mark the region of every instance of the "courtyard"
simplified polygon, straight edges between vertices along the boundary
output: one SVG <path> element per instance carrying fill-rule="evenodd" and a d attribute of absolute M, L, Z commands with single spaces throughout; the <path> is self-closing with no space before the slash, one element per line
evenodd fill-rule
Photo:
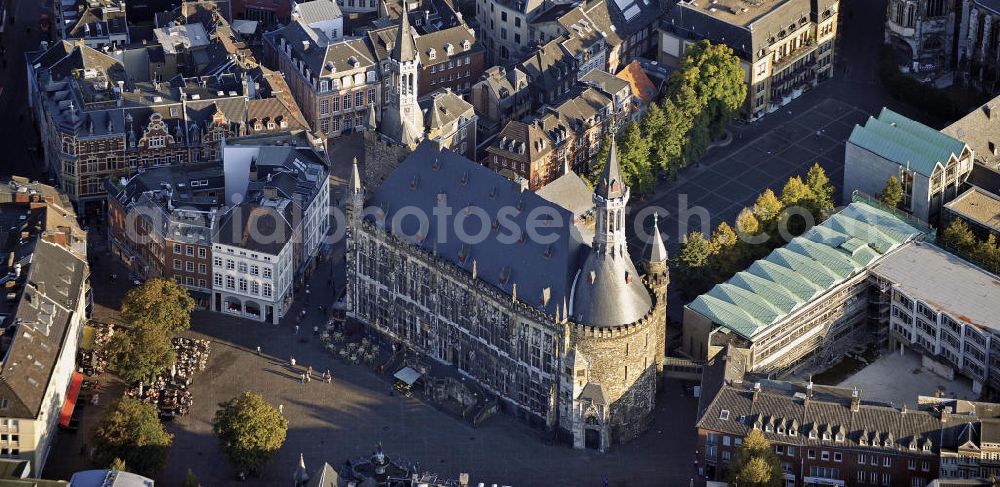
<path fill-rule="evenodd" d="M 973 400 L 978 400 L 978 394 L 973 393 L 971 381 L 966 377 L 956 374 L 954 380 L 949 380 L 921 366 L 921 354 L 911 350 L 906 350 L 902 354 L 898 351 L 886 352 L 876 360 L 842 381 L 837 385 L 841 387 L 858 387 L 862 392 L 862 400 L 898 405 L 904 404 L 915 405 L 918 396 L 933 396 L 939 388 L 945 397 Z"/>

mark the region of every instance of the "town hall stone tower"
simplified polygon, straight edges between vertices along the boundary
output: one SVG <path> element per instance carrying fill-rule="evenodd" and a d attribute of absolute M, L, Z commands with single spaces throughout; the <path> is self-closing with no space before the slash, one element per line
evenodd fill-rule
<path fill-rule="evenodd" d="M 404 9 L 399 27 L 388 58 L 381 63 L 385 94 L 380 121 L 376 120 L 374 106 L 370 110 L 368 126 L 365 132 L 365 184 L 371 187 L 377 187 L 417 145 L 424 137 L 423 115 L 417 101 L 419 56 L 404 1 Z"/>

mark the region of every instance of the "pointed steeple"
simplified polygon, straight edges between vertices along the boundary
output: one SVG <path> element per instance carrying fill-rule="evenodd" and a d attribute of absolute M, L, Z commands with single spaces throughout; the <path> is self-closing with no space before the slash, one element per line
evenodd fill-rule
<path fill-rule="evenodd" d="M 363 191 L 361 179 L 359 173 L 357 158 L 355 157 L 352 162 L 352 170 L 349 182 L 350 193 L 352 196 L 361 195 Z"/>
<path fill-rule="evenodd" d="M 647 249 L 645 257 L 645 261 L 649 263 L 657 263 L 666 262 L 668 255 L 660 232 L 658 226 L 658 213 L 654 213 L 654 224 L 650 244 Z"/>
<path fill-rule="evenodd" d="M 293 475 L 293 479 L 296 487 L 305 486 L 308 481 L 309 477 L 308 473 L 307 473 L 303 455 L 300 452 L 300 459 L 299 464 L 295 471 Z"/>
<path fill-rule="evenodd" d="M 604 199 L 619 198 L 625 195 L 625 187 L 621 175 L 620 165 L 617 153 L 617 143 L 613 136 L 608 154 L 607 160 L 594 193 L 604 198 Z"/>
<path fill-rule="evenodd" d="M 408 16 L 408 6 L 405 0 L 402 3 L 403 9 L 401 17 L 401 21 L 391 54 L 391 58 L 399 62 L 406 62 L 415 60 L 417 52 L 414 39 L 411 32 Z"/>

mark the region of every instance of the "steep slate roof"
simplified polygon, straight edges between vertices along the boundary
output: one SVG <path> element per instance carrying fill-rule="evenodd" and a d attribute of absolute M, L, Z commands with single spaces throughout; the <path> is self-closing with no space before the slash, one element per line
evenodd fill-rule
<path fill-rule="evenodd" d="M 66 339 L 77 305 L 80 291 L 89 274 L 86 263 L 63 247 L 38 239 L 32 239 L 12 249 L 16 263 L 23 265 L 22 286 L 16 307 L 4 326 L 18 325 L 12 334 L 0 371 L 0 396 L 9 401 L 8 409 L 3 416 L 19 418 L 38 418 L 53 369 Z M 14 269 L 7 269 L 8 274 Z"/>
<path fill-rule="evenodd" d="M 753 429 L 759 429 L 769 441 L 808 447 L 860 448 L 880 452 L 905 452 L 909 455 L 936 456 L 940 443 L 941 421 L 933 412 L 914 408 L 905 410 L 881 404 L 861 401 L 856 412 L 851 411 L 852 389 L 813 385 L 811 393 L 808 387 L 796 383 L 762 380 L 756 382 L 749 381 L 725 383 L 713 397 L 696 424 L 700 428 L 740 437 L 745 436 Z M 811 439 L 809 433 L 816 430 L 816 437 Z M 829 432 L 829 439 L 824 439 L 823 432 Z M 759 384 L 760 390 L 754 393 L 755 384 Z M 844 434 L 838 442 L 838 434 Z M 796 434 L 790 434 L 793 428 Z"/>
<path fill-rule="evenodd" d="M 569 210 L 579 217 L 592 212 L 594 208 L 593 193 L 584 180 L 574 172 L 570 171 L 542 187 L 536 192 L 540 197 Z"/>
<path fill-rule="evenodd" d="M 738 273 L 726 282 L 715 286 L 686 306 L 715 323 L 749 339 L 779 322 L 790 314 L 841 283 L 870 267 L 885 255 L 921 235 L 920 231 L 910 226 L 888 213 L 862 203 L 853 203 L 764 258 L 755 262 L 746 270 Z"/>
<path fill-rule="evenodd" d="M 402 62 L 407 62 L 417 59 L 417 49 L 415 43 L 413 34 L 411 30 L 408 13 L 408 6 L 404 1 L 403 6 L 403 14 L 401 18 L 400 28 L 398 29 L 395 41 L 392 49 L 390 55 L 392 59 Z"/>
<path fill-rule="evenodd" d="M 1000 154 L 1000 95 L 972 111 L 942 130 L 941 132 L 967 144 L 975 153 L 975 161 L 982 164 L 995 168 L 1000 160 L 996 154 Z"/>
<path fill-rule="evenodd" d="M 869 151 L 881 157 L 910 168 L 925 176 L 931 176 L 937 164 L 946 164 L 951 156 L 960 157 L 967 147 L 964 143 L 927 126 L 891 111 L 887 108 L 883 108 L 878 117 L 870 117 L 864 126 L 857 124 L 847 142 Z"/>
<path fill-rule="evenodd" d="M 516 121 L 510 121 L 501 131 L 500 135 L 488 149 L 492 152 L 496 152 L 511 160 L 527 163 L 541 159 L 552 151 L 552 143 L 546 135 L 537 125 Z"/>
<path fill-rule="evenodd" d="M 401 210 L 419 209 L 428 216 L 439 202 L 449 205 L 454 213 L 443 228 L 438 227 L 436 218 L 429 218 L 425 236 L 420 234 L 420 223 L 417 218 L 408 217 L 400 220 L 394 234 L 470 273 L 476 262 L 477 278 L 508 294 L 513 294 L 515 285 L 518 300 L 552 316 L 569 296 L 570 285 L 579 261 L 578 256 L 585 247 L 580 241 L 570 212 L 529 191 L 525 191 L 500 174 L 448 150 L 438 150 L 432 142 L 422 142 L 399 166 L 370 197 L 365 204 L 381 209 L 365 217 L 383 228 L 387 227 Z M 459 222 L 458 218 L 471 208 L 483 209 L 490 222 L 495 222 L 503 207 L 520 209 L 510 219 L 525 238 L 510 237 L 512 233 L 505 226 L 488 232 L 481 242 L 463 242 L 455 232 L 456 224 L 464 228 L 466 234 L 475 236 L 484 229 L 477 210 Z M 533 214 L 552 215 L 556 220 L 538 233 L 554 237 L 554 243 L 545 243 L 527 236 L 527 216 Z M 549 288 L 549 302 L 542 304 L 543 291 Z M 443 233 L 444 239 L 437 238 L 439 232 Z M 491 223 L 486 223 L 486 230 L 490 230 Z"/>
<path fill-rule="evenodd" d="M 304 23 L 309 24 L 335 19 L 343 17 L 341 10 L 336 2 L 331 0 L 314 0 L 310 1 L 297 3 L 294 11 Z"/>

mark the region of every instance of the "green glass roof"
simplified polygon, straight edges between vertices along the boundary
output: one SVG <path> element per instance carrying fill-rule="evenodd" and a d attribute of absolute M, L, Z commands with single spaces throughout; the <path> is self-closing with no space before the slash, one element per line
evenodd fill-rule
<path fill-rule="evenodd" d="M 945 165 L 953 153 L 957 157 L 961 155 L 965 147 L 964 143 L 945 134 L 896 113 L 884 107 L 878 117 L 869 117 L 865 124 L 855 126 L 849 139 L 850 143 L 874 153 L 883 158 L 898 163 L 926 176 L 931 176 L 938 162 Z"/>
<path fill-rule="evenodd" d="M 734 276 L 727 282 L 717 285 L 686 306 L 722 327 L 750 339 L 829 290 L 866 269 L 886 253 L 919 236 L 921 232 L 888 213 L 863 203 L 855 202 L 811 229 Z"/>

